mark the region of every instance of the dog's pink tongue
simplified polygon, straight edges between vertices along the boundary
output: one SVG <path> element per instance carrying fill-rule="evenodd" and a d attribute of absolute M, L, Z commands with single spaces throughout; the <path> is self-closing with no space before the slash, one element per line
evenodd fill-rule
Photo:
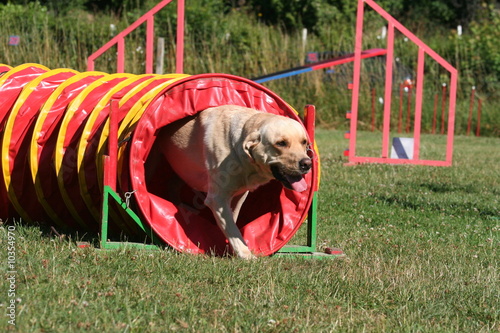
<path fill-rule="evenodd" d="M 306 190 L 307 190 L 308 186 L 307 183 L 303 177 L 300 177 L 302 178 L 298 181 L 291 180 L 290 178 L 287 178 L 293 189 L 294 190 L 298 192 L 302 192 Z"/>

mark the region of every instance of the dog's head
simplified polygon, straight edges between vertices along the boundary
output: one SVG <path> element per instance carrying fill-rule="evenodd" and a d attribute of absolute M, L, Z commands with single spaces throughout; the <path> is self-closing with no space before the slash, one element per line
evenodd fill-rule
<path fill-rule="evenodd" d="M 311 158 L 308 155 L 308 149 L 310 144 L 304 128 L 300 123 L 292 119 L 281 116 L 267 114 L 264 121 L 246 137 L 244 144 L 244 149 L 248 156 L 260 167 L 262 171 L 267 173 L 282 183 L 286 188 L 301 192 L 307 190 L 307 184 L 303 178 L 304 174 L 308 173 L 312 166 Z"/>

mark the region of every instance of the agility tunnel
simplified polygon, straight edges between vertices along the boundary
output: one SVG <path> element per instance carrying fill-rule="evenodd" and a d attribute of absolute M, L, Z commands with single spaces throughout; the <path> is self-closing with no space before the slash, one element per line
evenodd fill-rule
<path fill-rule="evenodd" d="M 301 122 L 296 111 L 278 96 L 261 85 L 240 77 L 224 74 L 203 74 L 190 76 L 182 74 L 158 75 L 107 74 L 100 72 L 79 72 L 69 69 L 51 69 L 35 64 L 27 64 L 12 68 L 0 64 L 0 141 L 1 145 L 0 216 L 2 220 L 19 218 L 26 223 L 45 223 L 63 228 L 99 232 L 103 207 L 104 161 L 109 155 L 110 113 L 117 130 L 118 149 L 116 155 L 116 193 L 122 198 L 127 198 L 127 208 L 134 211 L 162 242 L 182 252 L 223 254 L 230 251 L 226 239 L 217 226 L 211 211 L 203 205 L 204 195 L 190 188 L 176 176 L 161 154 L 161 142 L 156 139 L 161 130 L 176 120 L 194 115 L 206 108 L 223 105 L 238 105 L 289 117 Z M 279 182 L 274 180 L 250 193 L 241 210 L 237 223 L 250 249 L 257 255 L 271 255 L 283 247 L 292 237 L 307 217 L 318 181 L 317 151 L 311 172 L 304 176 L 309 188 L 301 193 L 286 189 Z M 112 209 L 110 227 L 115 233 L 141 237 L 141 229 L 117 207 Z"/>

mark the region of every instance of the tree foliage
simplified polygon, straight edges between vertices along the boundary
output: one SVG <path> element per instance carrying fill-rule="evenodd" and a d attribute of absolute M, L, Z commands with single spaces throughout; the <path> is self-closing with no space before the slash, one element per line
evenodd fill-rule
<path fill-rule="evenodd" d="M 266 23 L 280 25 L 289 30 L 305 27 L 315 31 L 319 29 L 321 24 L 326 21 L 333 22 L 339 21 L 344 22 L 352 21 L 356 10 L 357 2 L 350 0 L 186 0 L 187 6 L 191 6 L 210 9 L 215 10 L 234 8 L 243 8 Z M 480 17 L 486 11 L 497 6 L 497 0 L 377 0 L 376 2 L 386 9 L 394 16 L 406 21 L 423 21 L 437 25 L 443 25 L 450 28 L 460 24 L 466 26 Z M 122 15 L 135 9 L 143 9 L 147 5 L 153 4 L 158 1 L 124 0 L 38 0 L 37 2 L 53 11 L 63 13 L 76 9 L 84 9 L 95 12 L 104 11 Z M 26 5 L 35 1 L 23 0 L 1 0 L 0 4 L 15 4 Z"/>
<path fill-rule="evenodd" d="M 344 0 L 248 0 L 238 2 L 241 6 L 245 6 L 263 21 L 270 24 L 279 24 L 290 30 L 305 27 L 317 32 L 325 22 L 351 22 L 355 17 L 357 2 Z M 450 28 L 460 25 L 467 26 L 484 13 L 487 4 L 495 5 L 497 1 L 465 0 L 423 0 L 419 1 L 407 0 L 377 0 L 376 2 L 393 15 L 404 21 L 423 22 L 433 25 L 440 25 Z"/>

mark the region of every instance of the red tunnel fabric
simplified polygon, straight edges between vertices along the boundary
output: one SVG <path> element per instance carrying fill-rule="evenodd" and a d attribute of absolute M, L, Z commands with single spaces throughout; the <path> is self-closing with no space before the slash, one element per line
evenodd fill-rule
<path fill-rule="evenodd" d="M 223 105 L 235 105 L 244 106 L 267 112 L 286 116 L 300 121 L 295 111 L 279 97 L 264 87 L 251 81 L 239 77 L 223 74 L 204 74 L 187 77 L 164 89 L 148 106 L 135 129 L 129 151 L 129 165 L 127 170 L 129 174 L 137 205 L 145 220 L 161 239 L 179 251 L 194 253 L 214 253 L 221 255 L 230 251 L 224 236 L 217 226 L 210 210 L 203 205 L 204 194 L 193 191 L 179 179 L 157 153 L 160 149 L 153 149 L 157 132 L 163 127 L 177 120 L 197 113 L 209 107 Z M 314 168 L 305 178 L 309 186 L 305 192 L 299 193 L 286 189 L 278 182 L 274 180 L 250 193 L 243 206 L 237 223 L 249 247 L 255 254 L 265 256 L 278 251 L 295 233 L 306 217 L 317 181 L 318 170 Z"/>
<path fill-rule="evenodd" d="M 48 71 L 29 83 L 23 90 L 12 110 L 6 125 L 6 131 L 4 135 L 4 145 L 10 138 L 9 149 L 9 160 L 10 182 L 8 190 L 10 200 L 23 219 L 30 221 L 38 219 L 47 220 L 44 217 L 44 211 L 37 199 L 29 165 L 26 161 L 28 161 L 30 143 L 36 119 L 42 106 L 57 87 L 66 80 L 76 74 L 74 70 L 65 69 Z"/>
<path fill-rule="evenodd" d="M 7 65 L 3 64 L 0 64 L 0 76 L 11 69 L 11 67 Z"/>
<path fill-rule="evenodd" d="M 72 103 L 70 108 L 66 112 L 58 138 L 58 144 L 55 149 L 61 149 L 57 154 L 62 157 L 60 164 L 56 161 L 56 169 L 59 168 L 58 175 L 59 188 L 65 203 L 69 209 L 74 219 L 81 225 L 88 229 L 97 231 L 99 226 L 97 220 L 96 222 L 81 197 L 78 179 L 77 152 L 77 146 L 82 132 L 89 115 L 100 100 L 108 91 L 120 83 L 132 77 L 130 74 L 114 74 L 103 77 L 97 80 L 84 90 L 79 96 L 81 99 L 78 104 Z M 64 151 L 63 155 L 60 151 Z"/>
<path fill-rule="evenodd" d="M 40 75 L 48 71 L 49 69 L 40 65 L 25 64 L 11 69 L 0 77 L 0 99 L 2 102 L 0 106 L 0 131 L 3 131 L 3 126 L 6 120 L 10 110 L 25 85 Z"/>
<path fill-rule="evenodd" d="M 22 216 L 25 220 L 49 220 L 60 226 L 99 231 L 98 217 L 102 203 L 102 168 L 100 160 L 104 154 L 110 98 L 120 100 L 116 118 L 120 123 L 120 140 L 124 139 L 118 155 L 118 193 L 123 197 L 126 191 L 134 194 L 131 206 L 165 243 L 180 251 L 194 253 L 213 253 L 221 255 L 230 251 L 227 241 L 217 225 L 211 211 L 203 205 L 205 194 L 194 191 L 177 177 L 163 157 L 157 134 L 172 122 L 195 114 L 209 107 L 224 105 L 237 105 L 286 116 L 301 122 L 295 111 L 278 96 L 264 87 L 247 79 L 225 74 L 205 74 L 192 76 L 174 75 L 165 76 L 120 74 L 110 75 L 98 72 L 79 73 L 68 69 L 50 70 L 40 65 L 28 64 L 12 68 L 5 66 L 6 72 L 0 74 L 0 136 L 2 154 L 0 180 L 0 219 Z M 247 244 L 255 254 L 263 256 L 272 254 L 285 245 L 296 232 L 307 216 L 318 181 L 319 170 L 316 162 L 311 172 L 304 177 L 310 188 L 301 193 L 286 189 L 277 181 L 272 181 L 250 193 L 241 210 L 237 223 Z M 114 224 L 113 231 L 133 236 L 138 229 L 131 219 L 123 219 L 111 209 L 110 214 Z"/>
<path fill-rule="evenodd" d="M 34 64 L 24 64 L 9 70 L 0 77 L 0 138 L 2 138 L 6 122 L 11 109 L 24 86 L 34 79 L 49 70 L 46 67 Z M 17 216 L 8 199 L 7 190 L 4 180 L 3 172 L 0 172 L 0 218 L 14 217 Z M 3 151 L 0 156 L 4 156 Z"/>
<path fill-rule="evenodd" d="M 59 131 L 64 114 L 68 106 L 78 95 L 82 91 L 97 79 L 101 78 L 107 74 L 95 72 L 85 72 L 76 75 L 60 86 L 60 90 L 54 92 L 55 96 L 51 96 L 54 100 L 46 103 L 42 109 L 38 118 L 33 137 L 31 158 L 36 160 L 31 162 L 32 166 L 32 174 L 34 181 L 38 199 L 43 206 L 50 219 L 61 226 L 68 226 L 79 228 L 77 222 L 73 220 L 70 212 L 66 206 L 62 204 L 63 200 L 58 184 L 57 177 L 52 159 L 55 153 L 55 147 Z"/>
<path fill-rule="evenodd" d="M 105 123 L 109 116 L 110 102 L 108 101 L 106 105 L 97 115 L 91 126 L 90 130 L 86 138 L 85 147 L 82 165 L 83 172 L 79 173 L 80 179 L 84 177 L 84 181 L 80 180 L 80 188 L 82 197 L 86 198 L 85 202 L 90 210 L 99 214 L 102 206 L 102 175 L 98 174 L 96 159 L 98 156 L 98 144 L 104 128 Z M 132 96 L 126 99 L 126 103 L 120 103 L 119 110 L 113 110 L 118 113 L 119 121 L 122 120 L 137 100 L 146 93 L 154 86 L 166 81 L 170 80 L 170 78 L 144 76 L 113 95 L 113 98 L 123 100 L 132 92 Z M 140 86 L 143 81 L 145 85 Z M 86 186 L 82 186 L 84 182 Z M 135 89 L 136 87 L 141 89 Z"/>

